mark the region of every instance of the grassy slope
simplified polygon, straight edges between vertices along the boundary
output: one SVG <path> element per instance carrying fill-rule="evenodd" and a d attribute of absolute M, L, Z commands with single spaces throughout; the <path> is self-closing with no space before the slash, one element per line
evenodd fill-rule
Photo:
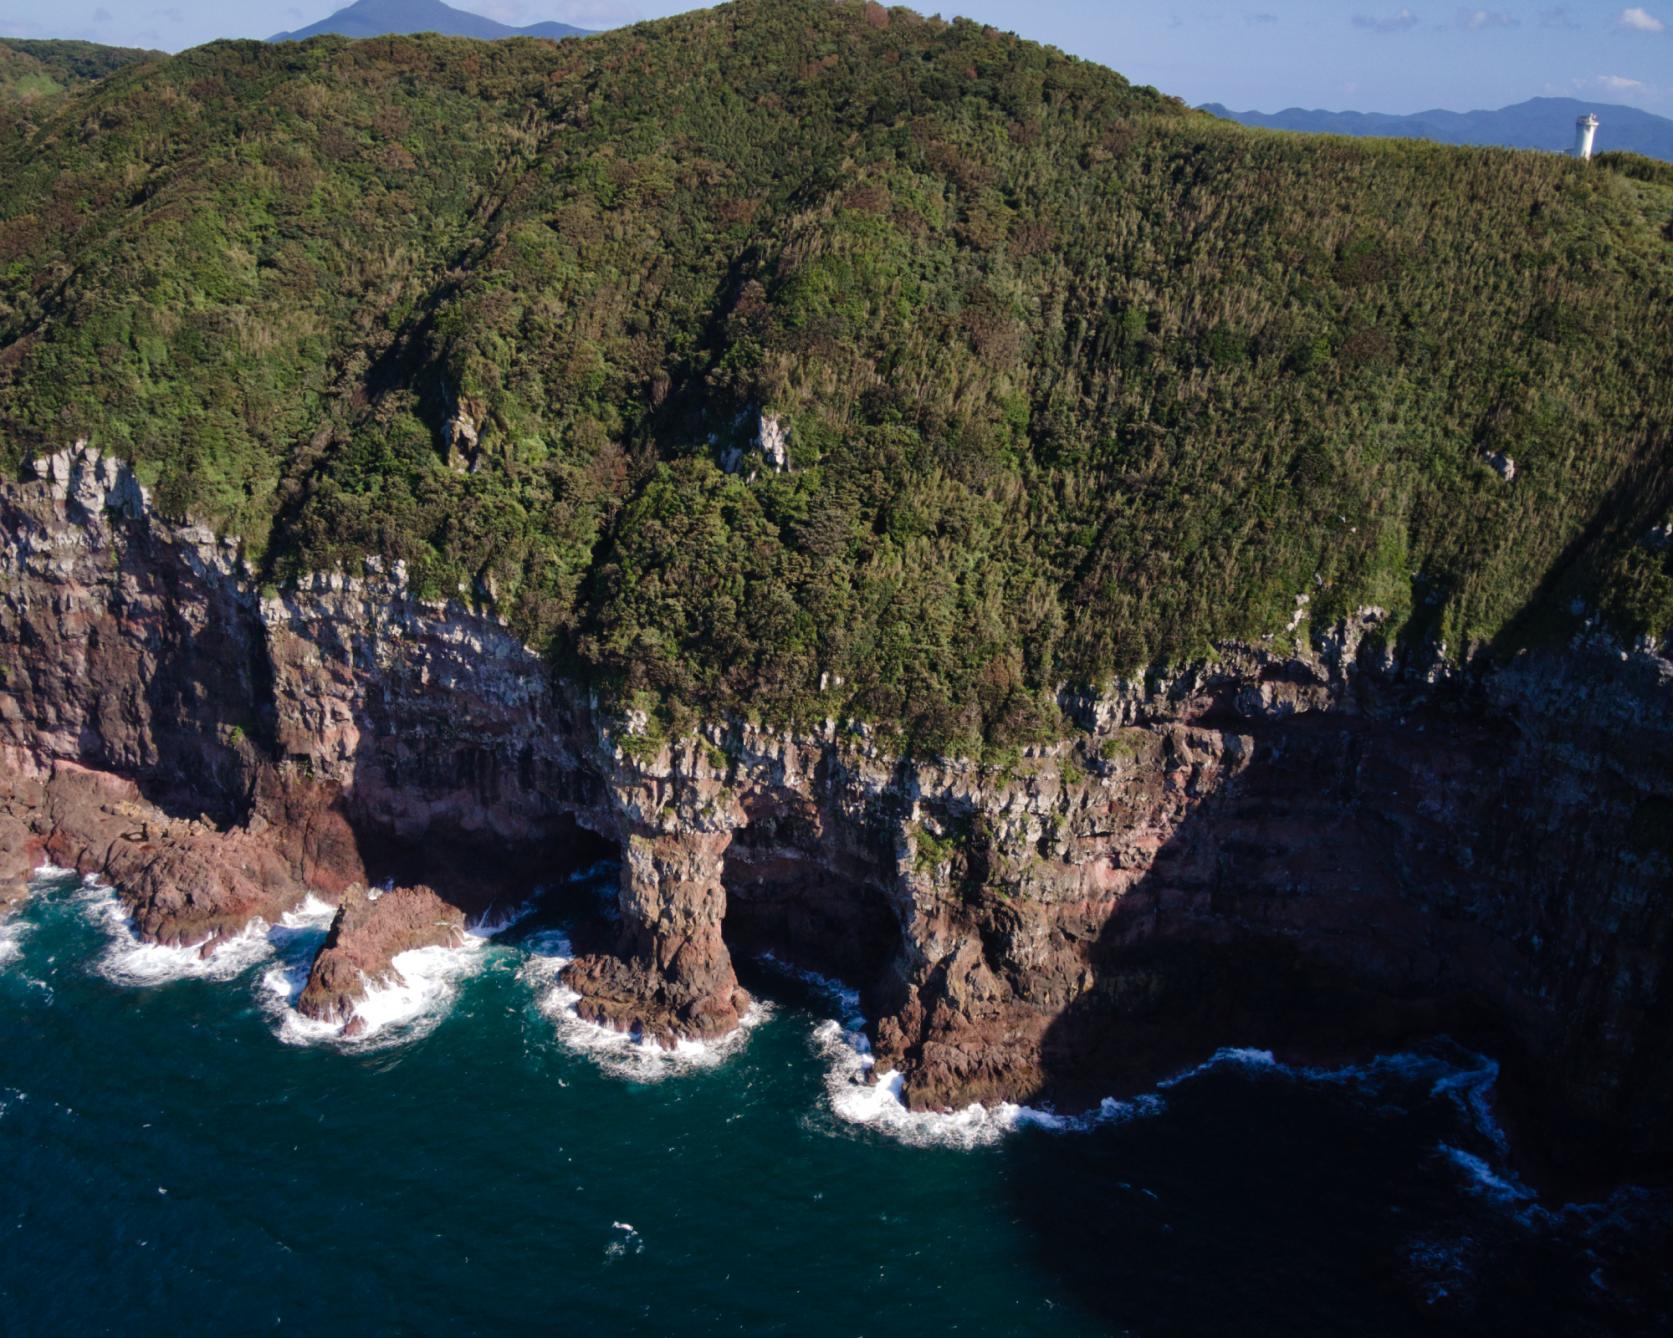
<path fill-rule="evenodd" d="M 297 47 L 221 42 L 81 90 L 0 156 L 0 465 L 81 433 L 140 462 L 163 504 L 236 530 L 271 578 L 374 550 L 406 557 L 428 588 L 490 597 L 568 667 L 674 704 L 867 714 L 943 744 L 1053 730 L 1050 690 L 1285 626 L 1302 591 L 1319 619 L 1374 602 L 1412 633 L 1465 640 L 1549 633 L 1579 596 L 1635 631 L 1668 631 L 1670 574 L 1636 539 L 1672 504 L 1673 357 L 1665 329 L 1673 291 L 1673 188 L 1653 174 L 1533 154 L 1261 133 L 1218 122 L 1100 69 L 990 30 L 830 0 L 739 0 L 732 5 L 571 43 L 320 39 Z M 763 406 L 791 425 L 793 472 L 746 481 L 717 468 Z M 483 427 L 473 469 L 451 468 L 444 427 L 459 407 Z M 1517 460 L 1508 487 L 1483 460 L 1493 450 Z"/>
<path fill-rule="evenodd" d="M 0 38 L 0 145 L 12 137 L 26 136 L 50 111 L 56 99 L 68 89 L 90 83 L 131 64 L 166 58 L 166 53 L 104 46 L 88 42 Z"/>
<path fill-rule="evenodd" d="M 71 88 L 94 82 L 124 67 L 151 60 L 166 59 L 166 53 L 104 46 L 88 42 L 0 38 L 0 106 L 10 118 L 18 113 L 17 104 L 33 104 Z"/>
<path fill-rule="evenodd" d="M 17 103 L 33 102 L 63 91 L 63 86 L 54 78 L 51 70 L 27 53 L 15 50 L 0 41 L 0 102 Z"/>

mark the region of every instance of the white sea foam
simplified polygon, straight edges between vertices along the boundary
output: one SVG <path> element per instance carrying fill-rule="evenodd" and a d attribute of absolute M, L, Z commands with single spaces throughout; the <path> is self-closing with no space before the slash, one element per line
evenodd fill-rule
<path fill-rule="evenodd" d="M 315 952 L 329 923 L 329 906 L 324 917 L 312 915 L 313 943 L 302 943 L 283 953 L 285 962 L 262 975 L 263 998 L 280 1041 L 293 1045 L 327 1044 L 347 1049 L 372 1050 L 411 1042 L 429 1034 L 450 1012 L 462 982 L 481 968 L 491 938 L 527 913 L 527 907 L 471 925 L 457 945 L 436 945 L 402 952 L 392 957 L 390 973 L 378 979 L 363 976 L 364 990 L 353 1008 L 354 1034 L 349 1035 L 347 1022 L 324 1022 L 302 1016 L 294 1007 L 307 981 Z"/>
<path fill-rule="evenodd" d="M 1298 1072 L 1278 1064 L 1272 1051 L 1245 1047 L 1227 1047 L 1216 1051 L 1208 1060 L 1158 1083 L 1158 1088 L 1166 1090 L 1216 1069 L 1227 1067 L 1239 1068 L 1249 1072 L 1264 1071 L 1284 1071 L 1292 1074 Z"/>
<path fill-rule="evenodd" d="M 293 1006 L 305 985 L 312 962 L 336 914 L 336 908 L 310 893 L 300 906 L 284 914 L 267 936 L 280 962 L 264 972 L 260 979 L 259 994 L 278 1030 L 286 1026 L 288 1012 L 297 1025 L 315 1025 L 294 1013 Z M 334 1034 L 337 1028 L 325 1028 L 322 1034 Z"/>
<path fill-rule="evenodd" d="M 506 909 L 491 909 L 467 925 L 467 932 L 470 936 L 487 940 L 505 932 L 532 914 L 536 908 L 540 892 L 537 888 L 536 895 L 528 900 Z"/>
<path fill-rule="evenodd" d="M 867 1039 L 859 992 L 839 980 L 786 963 L 769 953 L 758 959 L 766 966 L 809 985 L 839 1012 L 839 1020 L 826 1020 L 815 1027 L 812 1040 L 826 1064 L 826 1089 L 832 1111 L 845 1123 L 866 1126 L 913 1146 L 986 1147 L 1027 1126 L 1068 1133 L 1161 1111 L 1162 1099 L 1151 1094 L 1126 1103 L 1107 1098 L 1098 1108 L 1074 1117 L 1010 1102 L 987 1106 L 977 1103 L 955 1112 L 914 1112 L 905 1105 L 903 1076 L 893 1070 L 875 1073 L 876 1062 Z"/>
<path fill-rule="evenodd" d="M 1361 1086 L 1376 1092 L 1395 1082 L 1428 1087 L 1432 1097 L 1448 1099 L 1475 1130 L 1485 1137 L 1502 1153 L 1506 1148 L 1506 1137 L 1494 1118 L 1490 1096 L 1500 1072 L 1498 1063 L 1484 1056 L 1449 1043 L 1433 1050 L 1405 1051 L 1379 1056 L 1364 1064 L 1332 1067 L 1294 1066 L 1278 1062 L 1271 1051 L 1248 1048 L 1223 1048 L 1207 1061 L 1157 1085 L 1162 1088 L 1172 1087 L 1218 1068 L 1235 1067 L 1252 1073 L 1265 1072 L 1304 1082 Z"/>
<path fill-rule="evenodd" d="M 970 1149 L 993 1145 L 1018 1130 L 1031 1127 L 1058 1132 L 1074 1132 L 1158 1113 L 1164 1108 L 1162 1099 L 1152 1093 L 1126 1102 L 1108 1098 L 1093 1110 L 1073 1116 L 1011 1102 L 988 1106 L 976 1102 L 959 1111 L 927 1112 L 909 1110 L 904 1098 L 904 1077 L 893 1069 L 879 1073 L 867 1037 L 859 992 L 841 981 L 786 963 L 768 953 L 759 958 L 764 965 L 812 986 L 841 1016 L 817 1024 L 811 1037 L 826 1066 L 825 1088 L 832 1112 L 845 1124 L 867 1127 L 909 1145 Z"/>
<path fill-rule="evenodd" d="M 196 944 L 175 946 L 145 943 L 137 937 L 133 922 L 112 888 L 91 874 L 83 879 L 78 897 L 89 916 L 105 930 L 109 943 L 94 966 L 98 973 L 110 982 L 126 986 L 152 986 L 185 979 L 232 980 L 272 955 L 273 948 L 268 938 L 269 926 L 260 918 L 253 919 L 238 933 L 216 941 L 207 939 Z"/>
<path fill-rule="evenodd" d="M 560 972 L 573 958 L 573 949 L 566 935 L 556 930 L 545 930 L 530 936 L 525 945 L 531 955 L 517 974 L 537 992 L 540 1011 L 554 1022 L 559 1043 L 572 1052 L 585 1056 L 609 1075 L 640 1082 L 650 1082 L 718 1066 L 745 1046 L 750 1032 L 773 1015 L 771 1005 L 754 1001 L 735 1031 L 712 1042 L 681 1040 L 670 1049 L 582 1019 L 576 1010 L 581 996 L 561 982 Z"/>
<path fill-rule="evenodd" d="M 30 923 L 22 918 L 22 907 L 17 907 L 12 917 L 0 923 L 0 970 L 22 955 L 22 944 L 30 931 Z M 28 890 L 32 896 L 57 890 L 54 885 L 68 884 L 79 885 L 79 877 L 74 870 L 64 869 L 51 864 L 42 864 L 29 875 Z M 42 988 L 50 990 L 43 982 L 30 981 Z"/>
<path fill-rule="evenodd" d="M 1161 1097 L 1151 1093 L 1126 1102 L 1108 1098 L 1091 1111 L 1072 1116 L 1011 1103 L 988 1106 L 974 1104 L 955 1112 L 915 1112 L 906 1107 L 903 1076 L 892 1070 L 874 1074 L 876 1062 L 863 1031 L 828 1020 L 816 1026 L 812 1039 L 827 1065 L 826 1088 L 832 1110 L 843 1122 L 868 1127 L 912 1146 L 969 1149 L 993 1145 L 1019 1130 L 1031 1127 L 1057 1132 L 1082 1132 L 1105 1125 L 1158 1114 L 1165 1108 Z"/>
<path fill-rule="evenodd" d="M 294 909 L 284 913 L 281 917 L 277 928 L 285 930 L 303 930 L 308 931 L 328 929 L 337 912 L 337 907 L 309 892 L 302 903 Z"/>
<path fill-rule="evenodd" d="M 27 926 L 15 919 L 0 925 L 0 969 L 21 955 L 21 942 L 27 931 Z"/>
<path fill-rule="evenodd" d="M 760 955 L 757 961 L 778 973 L 799 980 L 809 986 L 836 1009 L 845 1026 L 856 1029 L 863 1028 L 865 1020 L 861 1011 L 861 999 L 859 991 L 834 978 L 789 964 L 768 951 Z"/>
<path fill-rule="evenodd" d="M 644 1241 L 636 1229 L 630 1224 L 619 1222 L 612 1222 L 612 1232 L 622 1233 L 607 1244 L 604 1251 L 606 1258 L 612 1260 L 644 1252 Z"/>
<path fill-rule="evenodd" d="M 1405 1051 L 1377 1057 L 1365 1064 L 1328 1068 L 1292 1066 L 1277 1062 L 1270 1051 L 1230 1048 L 1219 1051 L 1208 1061 L 1157 1085 L 1162 1088 L 1172 1087 L 1217 1068 L 1232 1066 L 1252 1072 L 1267 1072 L 1301 1082 L 1357 1086 L 1376 1094 L 1394 1083 L 1426 1088 L 1433 1099 L 1450 1101 L 1470 1129 L 1484 1138 L 1501 1162 L 1508 1152 L 1508 1139 L 1495 1119 L 1490 1096 L 1501 1067 L 1488 1057 L 1448 1043 L 1430 1050 Z M 1474 1153 L 1444 1142 L 1438 1148 L 1467 1178 L 1474 1192 L 1500 1204 L 1524 1206 L 1532 1203 L 1536 1195 L 1511 1172 Z"/>
<path fill-rule="evenodd" d="M 1501 1067 L 1495 1062 L 1480 1055 L 1473 1055 L 1473 1066 L 1438 1076 L 1431 1089 L 1432 1095 L 1448 1097 L 1481 1134 L 1486 1136 L 1501 1156 L 1508 1152 L 1508 1142 L 1504 1131 L 1498 1124 L 1491 1106 L 1490 1093 L 1498 1078 Z"/>
<path fill-rule="evenodd" d="M 1484 1158 L 1449 1144 L 1441 1143 L 1438 1148 L 1466 1177 L 1473 1192 L 1501 1204 L 1524 1204 L 1534 1199 L 1534 1193 L 1510 1173 L 1496 1170 Z"/>

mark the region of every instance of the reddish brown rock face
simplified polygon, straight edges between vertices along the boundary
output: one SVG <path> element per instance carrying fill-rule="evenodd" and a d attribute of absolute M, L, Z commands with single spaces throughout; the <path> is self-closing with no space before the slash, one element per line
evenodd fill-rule
<path fill-rule="evenodd" d="M 563 979 L 581 998 L 576 1008 L 581 1018 L 666 1045 L 682 1039 L 714 1039 L 735 1029 L 749 1005 L 749 995 L 739 986 L 722 932 L 726 903 L 722 860 L 732 834 L 705 832 L 692 835 L 631 835 L 627 840 L 620 895 L 623 931 L 616 955 L 582 957 L 565 969 Z"/>
<path fill-rule="evenodd" d="M 308 891 L 300 869 L 262 835 L 244 827 L 224 832 L 203 821 L 172 818 L 145 799 L 133 781 L 59 762 L 44 780 L 13 780 L 7 805 L 28 815 L 0 819 L 0 839 L 13 849 L 12 863 L 23 875 L 44 861 L 103 877 L 116 887 L 140 936 L 149 941 L 174 945 L 208 944 L 238 932 L 256 918 L 272 921 L 301 901 Z"/>
<path fill-rule="evenodd" d="M 301 1015 L 319 1021 L 343 1025 L 347 1034 L 354 1034 L 357 1005 L 364 999 L 368 986 L 386 983 L 399 975 L 394 959 L 402 953 L 431 946 L 456 947 L 465 940 L 466 915 L 427 887 L 397 888 L 374 897 L 365 887 L 357 885 L 347 889 L 326 940 L 316 958 L 296 1006 Z"/>
<path fill-rule="evenodd" d="M 26 894 L 28 877 L 41 862 L 41 847 L 29 824 L 29 816 L 36 806 L 30 799 L 0 794 L 0 921 L 4 920 L 20 906 Z"/>
<path fill-rule="evenodd" d="M 768 951 L 861 988 L 881 1063 L 899 1068 L 913 1106 L 1044 1099 L 1068 1108 L 1139 1089 L 1227 1044 L 1260 1044 L 1300 1058 L 1348 1058 L 1446 1030 L 1506 1061 L 1505 1092 L 1561 1155 L 1600 1149 L 1630 1174 L 1673 1162 L 1673 665 L 1652 655 L 1527 656 L 1491 673 L 1373 658 L 1353 625 L 1296 654 L 1229 646 L 1222 663 L 1063 705 L 1084 732 L 1000 772 L 960 761 L 907 761 L 835 726 L 788 734 L 727 721 L 659 746 L 595 712 L 492 619 L 414 598 L 397 570 L 329 576 L 263 601 L 213 536 L 149 517 L 119 469 L 72 454 L 56 472 L 67 484 L 0 487 L 0 913 L 41 853 L 115 881 L 143 936 L 193 944 L 388 873 L 433 886 L 346 910 L 308 988 L 314 1016 L 347 1016 L 360 978 L 386 970 L 391 956 L 572 862 L 591 834 L 621 854 L 618 942 L 567 969 L 584 1017 L 663 1042 L 724 1034 L 747 1009 L 731 954 Z"/>

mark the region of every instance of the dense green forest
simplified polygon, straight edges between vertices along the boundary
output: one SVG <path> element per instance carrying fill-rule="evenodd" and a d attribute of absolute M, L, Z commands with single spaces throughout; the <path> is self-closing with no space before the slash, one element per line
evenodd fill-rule
<path fill-rule="evenodd" d="M 405 558 L 423 589 L 495 606 L 565 671 L 678 710 L 742 706 L 771 715 L 864 715 L 935 746 L 968 748 L 1057 731 L 1054 690 L 1200 654 L 1212 640 L 1284 633 L 1304 593 L 1312 625 L 1376 604 L 1399 635 L 1463 647 L 1566 635 L 1595 610 L 1632 638 L 1673 631 L 1673 560 L 1651 533 L 1673 509 L 1673 184 L 1644 159 L 1582 164 L 1546 154 L 1264 133 L 1221 122 L 1101 68 L 990 29 L 850 0 L 738 0 L 718 8 L 566 43 L 420 38 L 217 44 L 111 73 L 0 140 L 0 467 L 82 435 L 137 462 L 162 508 L 236 532 L 266 582 L 373 552 Z M 755 440 L 763 413 L 787 432 L 789 469 L 775 469 Z"/>
<path fill-rule="evenodd" d="M 18 104 L 34 103 L 79 85 L 94 82 L 128 65 L 165 57 L 165 53 L 135 49 L 111 47 L 83 41 L 0 38 L 0 132 L 9 129 L 9 121 L 19 113 Z"/>

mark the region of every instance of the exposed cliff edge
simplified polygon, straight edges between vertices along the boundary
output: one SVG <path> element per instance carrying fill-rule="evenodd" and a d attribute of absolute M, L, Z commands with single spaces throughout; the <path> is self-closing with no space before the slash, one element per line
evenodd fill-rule
<path fill-rule="evenodd" d="M 1002 767 L 893 756 L 862 729 L 829 722 L 790 732 L 717 721 L 696 738 L 658 739 L 641 722 L 602 714 L 489 617 L 416 597 L 399 568 L 317 576 L 308 586 L 263 598 L 229 546 L 201 528 L 161 522 L 127 469 L 81 446 L 38 463 L 39 482 L 0 487 L 0 915 L 43 857 L 110 878 L 146 939 L 203 944 L 300 903 L 387 876 L 433 888 L 346 907 L 309 984 L 319 1016 L 348 1017 L 356 978 L 410 946 L 407 921 L 453 932 L 471 915 L 607 842 L 621 855 L 620 941 L 567 968 L 584 1017 L 660 1040 L 723 1034 L 747 1008 L 732 956 L 766 949 L 862 988 L 882 1069 L 898 1068 L 918 1109 L 1003 1099 L 1075 1105 L 1142 1086 L 1227 1044 L 1259 1044 L 1298 1058 L 1344 1057 L 1442 1031 L 1478 1041 L 1503 1059 L 1518 1129 L 1556 1170 L 1649 1177 L 1667 1172 L 1673 1123 L 1673 665 L 1582 646 L 1561 657 L 1524 656 L 1489 674 L 1409 665 L 1370 651 L 1374 612 L 1296 652 L 1228 648 L 1221 663 L 1065 704 L 1085 732 Z M 424 900 L 362 963 L 351 928 Z"/>

